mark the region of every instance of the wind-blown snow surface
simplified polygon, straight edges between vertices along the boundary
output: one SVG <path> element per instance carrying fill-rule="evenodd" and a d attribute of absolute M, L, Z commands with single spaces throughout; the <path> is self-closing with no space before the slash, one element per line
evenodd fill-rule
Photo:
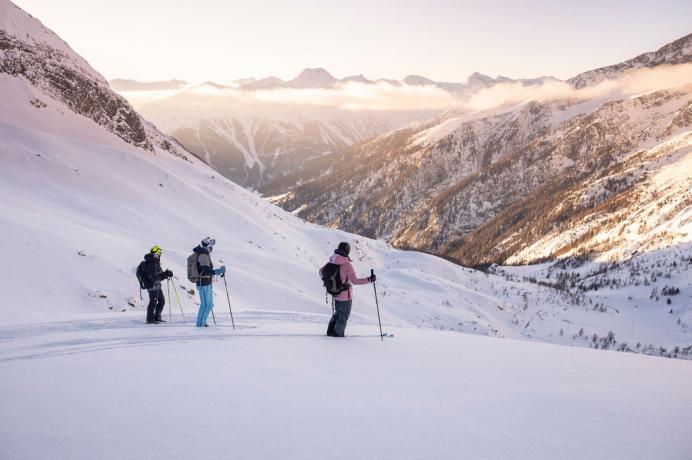
<path fill-rule="evenodd" d="M 199 331 L 184 323 L 151 328 L 132 318 L 116 318 L 15 328 L 1 328 L 0 379 L 0 439 L 4 459 L 68 458 L 72 459 L 285 458 L 378 459 L 471 458 L 556 459 L 688 459 L 692 443 L 690 439 L 692 362 L 418 329 L 390 329 L 396 336 L 380 342 L 375 325 L 354 324 L 351 337 L 339 341 L 322 336 L 320 319 L 306 315 L 239 314 L 239 330 L 226 325 Z"/>

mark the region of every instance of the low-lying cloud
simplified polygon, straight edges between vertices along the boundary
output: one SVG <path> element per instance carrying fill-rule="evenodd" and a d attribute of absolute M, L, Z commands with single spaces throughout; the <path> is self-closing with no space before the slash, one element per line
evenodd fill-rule
<path fill-rule="evenodd" d="M 435 86 L 430 85 L 422 86 L 402 85 L 398 86 L 385 82 L 378 82 L 374 84 L 366 84 L 355 82 L 349 82 L 332 89 L 280 89 L 254 92 L 253 96 L 261 101 L 285 104 L 312 104 L 336 107 L 343 110 L 355 111 L 362 110 L 400 111 L 411 110 L 449 109 L 459 106 L 461 100 L 455 95 Z"/>
<path fill-rule="evenodd" d="M 288 104 L 314 104 L 338 107 L 343 110 L 398 110 L 455 109 L 478 111 L 534 100 L 538 101 L 555 100 L 588 100 L 600 98 L 621 98 L 692 83 L 692 63 L 672 66 L 661 66 L 653 68 L 643 68 L 624 73 L 616 79 L 607 79 L 593 85 L 578 89 L 563 81 L 548 80 L 539 85 L 526 86 L 521 83 L 502 83 L 467 94 L 454 94 L 433 85 L 419 86 L 402 85 L 398 86 L 383 82 L 371 85 L 353 82 L 331 89 L 281 89 L 255 92 L 252 97 L 265 102 Z"/>
<path fill-rule="evenodd" d="M 548 80 L 539 85 L 526 86 L 521 83 L 502 83 L 469 93 L 452 93 L 433 85 L 397 85 L 382 81 L 372 84 L 350 82 L 327 89 L 305 89 L 283 88 L 253 91 L 246 91 L 230 88 L 221 89 L 204 85 L 183 91 L 190 96 L 196 95 L 214 99 L 219 96 L 246 106 L 264 105 L 328 107 L 345 111 L 412 111 L 441 110 L 484 111 L 503 106 L 509 106 L 529 101 L 613 99 L 631 96 L 692 83 L 692 63 L 672 66 L 661 66 L 653 68 L 643 68 L 624 73 L 616 79 L 608 79 L 578 90 L 564 81 Z M 141 105 L 154 100 L 171 97 L 170 90 L 156 94 L 141 92 L 125 94 L 135 105 Z"/>
<path fill-rule="evenodd" d="M 615 79 L 605 80 L 593 85 L 578 89 L 565 82 L 559 81 L 548 81 L 540 85 L 527 87 L 517 83 L 502 83 L 478 91 L 469 96 L 460 106 L 465 109 L 477 111 L 486 110 L 505 105 L 510 105 L 532 100 L 542 101 L 551 100 L 588 100 L 602 98 L 622 98 L 669 88 L 673 88 L 692 83 L 692 63 L 672 66 L 661 66 L 653 68 L 643 68 L 627 72 Z"/>

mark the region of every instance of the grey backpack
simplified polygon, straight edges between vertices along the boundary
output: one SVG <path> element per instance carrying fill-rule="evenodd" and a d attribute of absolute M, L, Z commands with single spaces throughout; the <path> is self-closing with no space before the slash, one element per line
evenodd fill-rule
<path fill-rule="evenodd" d="M 195 252 L 187 258 L 187 276 L 189 281 L 197 284 L 200 280 L 200 276 L 197 265 L 197 260 L 198 256 Z"/>

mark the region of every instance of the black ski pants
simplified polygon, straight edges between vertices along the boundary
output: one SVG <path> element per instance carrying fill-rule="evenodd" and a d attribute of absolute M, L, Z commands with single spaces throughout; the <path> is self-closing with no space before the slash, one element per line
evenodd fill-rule
<path fill-rule="evenodd" d="M 153 321 L 161 319 L 161 315 L 165 305 L 165 299 L 161 288 L 154 290 L 148 290 L 149 298 L 149 303 L 147 309 L 147 315 L 146 319 L 147 323 L 153 322 Z"/>

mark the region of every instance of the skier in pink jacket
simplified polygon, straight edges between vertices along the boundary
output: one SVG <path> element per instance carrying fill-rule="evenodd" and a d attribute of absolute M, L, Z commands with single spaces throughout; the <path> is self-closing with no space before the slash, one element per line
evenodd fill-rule
<path fill-rule="evenodd" d="M 329 262 L 339 266 L 339 277 L 342 283 L 347 289 L 343 291 L 334 298 L 334 312 L 330 320 L 327 331 L 327 336 L 338 337 L 344 337 L 345 328 L 350 314 L 352 303 L 352 286 L 365 284 L 376 281 L 376 277 L 374 274 L 365 278 L 358 278 L 352 265 L 349 257 L 350 249 L 350 244 L 346 242 L 341 242 L 330 258 Z M 320 276 L 321 276 L 326 266 L 320 269 Z"/>

